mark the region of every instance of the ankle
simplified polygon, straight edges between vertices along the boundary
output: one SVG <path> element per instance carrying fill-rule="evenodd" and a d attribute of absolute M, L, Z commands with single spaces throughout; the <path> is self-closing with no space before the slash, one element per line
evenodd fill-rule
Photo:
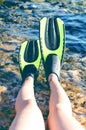
<path fill-rule="evenodd" d="M 28 78 L 24 78 L 26 79 L 22 82 L 28 84 L 29 82 L 33 82 L 34 84 L 34 78 L 31 76 L 26 77 Z"/>
<path fill-rule="evenodd" d="M 56 74 L 52 73 L 51 73 L 48 78 L 48 82 L 51 83 L 49 82 L 53 82 L 56 81 L 54 80 L 59 81 L 58 76 Z"/>
<path fill-rule="evenodd" d="M 34 80 L 34 77 L 30 75 L 28 77 L 27 76 L 25 80 Z"/>

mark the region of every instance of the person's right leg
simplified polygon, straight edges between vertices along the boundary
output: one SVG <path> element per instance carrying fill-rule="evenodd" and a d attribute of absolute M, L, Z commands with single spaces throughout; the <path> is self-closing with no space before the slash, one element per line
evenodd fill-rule
<path fill-rule="evenodd" d="M 48 124 L 49 130 L 84 130 L 84 129 L 74 117 L 73 119 L 71 105 L 68 97 L 64 90 L 61 86 L 56 75 L 52 73 L 52 74 L 49 75 L 48 79 L 50 87 L 51 92 L 49 105 L 49 109 Z"/>
<path fill-rule="evenodd" d="M 21 44 L 21 48 L 19 54 L 19 60 L 20 70 L 22 78 L 23 83 L 22 87 L 19 92 L 17 97 L 15 106 L 16 110 L 16 114 L 15 118 L 12 123 L 9 130 L 45 130 L 45 126 L 42 114 L 36 102 L 35 96 L 34 93 L 34 79 L 36 79 L 38 74 L 40 64 L 41 56 L 40 51 L 39 42 L 34 40 L 29 40 L 31 41 L 25 41 L 25 42 Z"/>
<path fill-rule="evenodd" d="M 10 130 L 45 130 L 45 126 L 42 114 L 36 102 L 36 100 L 34 94 L 34 89 L 33 85 L 34 83 L 34 79 L 30 76 L 27 78 L 26 78 L 22 86 L 22 87 L 19 92 L 17 97 L 15 106 L 16 110 L 16 115 L 9 129 Z"/>

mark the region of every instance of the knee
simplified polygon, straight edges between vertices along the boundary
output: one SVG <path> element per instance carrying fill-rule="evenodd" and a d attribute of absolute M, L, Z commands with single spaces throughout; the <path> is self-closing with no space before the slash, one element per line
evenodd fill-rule
<path fill-rule="evenodd" d="M 29 100 L 24 100 L 22 104 L 22 108 L 23 107 L 31 105 L 32 106 L 36 103 L 31 99 L 27 99 Z"/>
<path fill-rule="evenodd" d="M 15 104 L 15 107 L 16 113 L 20 111 L 22 109 L 26 107 L 34 107 L 35 103 L 36 104 L 34 100 L 30 99 L 26 99 L 28 100 L 24 100 L 20 105 L 20 106 Z"/>
<path fill-rule="evenodd" d="M 53 106 L 49 109 L 49 113 L 52 113 L 50 114 L 55 113 L 64 112 L 70 115 L 72 115 L 72 110 L 71 105 L 64 103 L 59 103 Z"/>
<path fill-rule="evenodd" d="M 67 104 L 68 103 L 65 103 L 61 104 L 57 104 L 56 107 L 56 111 L 59 112 L 67 113 L 67 114 L 72 116 L 72 110 L 71 105 Z"/>

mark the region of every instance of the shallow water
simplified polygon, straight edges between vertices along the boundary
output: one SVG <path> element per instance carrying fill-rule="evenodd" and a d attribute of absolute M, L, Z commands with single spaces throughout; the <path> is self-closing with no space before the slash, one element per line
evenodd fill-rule
<path fill-rule="evenodd" d="M 5 0 L 1 2 L 1 0 L 0 0 L 1 4 L 0 5 L 0 102 L 0 130 L 6 130 L 9 126 L 15 114 L 14 108 L 14 104 L 17 93 L 21 86 L 21 79 L 19 71 L 18 58 L 18 56 L 20 45 L 23 41 L 31 39 L 38 39 L 39 37 L 39 20 L 45 16 L 50 17 L 54 16 L 55 17 L 59 17 L 63 20 L 65 24 L 66 34 L 66 45 L 63 65 L 61 73 L 61 80 L 64 87 L 68 84 L 66 92 L 67 91 L 72 102 L 74 106 L 73 105 L 74 110 L 78 112 L 79 113 L 75 115 L 77 117 L 80 122 L 82 122 L 82 120 L 86 119 L 85 102 L 84 96 L 86 93 L 86 1 L 84 0 L 65 0 L 65 2 L 62 0 L 59 1 L 55 0 L 32 0 L 26 1 L 28 0 L 19 0 L 21 1 L 15 0 Z M 41 108 L 44 114 L 45 111 L 45 113 L 44 117 L 47 118 L 48 108 L 49 92 L 48 87 L 45 82 L 45 77 L 43 72 L 43 77 L 39 76 L 39 79 L 35 89 L 36 97 L 40 107 L 44 105 L 42 104 L 46 104 L 46 108 Z M 75 109 L 75 105 L 74 105 L 78 100 L 78 98 L 81 99 L 80 105 L 78 102 L 76 107 L 81 109 Z M 70 93 L 73 93 L 77 96 L 71 96 L 72 94 Z M 75 86 L 72 88 L 69 86 Z M 78 96 L 80 93 L 81 97 Z M 82 111 L 83 112 L 79 114 L 80 111 L 81 112 Z M 8 117 L 9 115 L 9 121 L 8 119 L 7 121 Z M 84 125 L 84 120 L 82 124 Z M 70 92 L 69 89 L 70 88 Z"/>

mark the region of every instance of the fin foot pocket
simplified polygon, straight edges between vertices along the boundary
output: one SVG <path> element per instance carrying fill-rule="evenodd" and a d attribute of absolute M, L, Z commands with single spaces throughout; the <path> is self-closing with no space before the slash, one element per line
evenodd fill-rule
<path fill-rule="evenodd" d="M 57 76 L 59 80 L 60 74 L 60 61 L 57 55 L 55 54 L 49 54 L 47 57 L 45 64 L 44 63 L 46 75 L 47 81 L 48 79 L 49 74 L 53 73 L 57 75 Z"/>

